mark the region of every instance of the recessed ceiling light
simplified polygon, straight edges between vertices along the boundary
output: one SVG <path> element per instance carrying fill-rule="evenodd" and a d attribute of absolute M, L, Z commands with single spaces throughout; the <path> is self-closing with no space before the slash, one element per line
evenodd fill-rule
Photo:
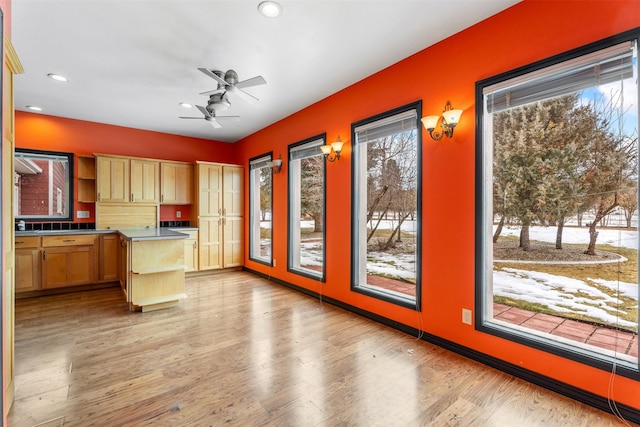
<path fill-rule="evenodd" d="M 42 111 L 42 108 L 40 107 L 28 105 L 27 104 L 26 108 L 34 111 Z"/>
<path fill-rule="evenodd" d="M 49 73 L 47 76 L 54 80 L 64 82 L 68 82 L 68 78 L 67 78 L 64 76 L 57 74 L 53 73 Z"/>
<path fill-rule="evenodd" d="M 185 108 L 192 108 L 193 106 L 192 104 L 185 102 L 180 102 L 179 105 Z"/>
<path fill-rule="evenodd" d="M 259 4 L 258 9 L 261 14 L 266 17 L 270 18 L 274 18 L 278 17 L 281 13 L 282 9 L 281 5 L 274 1 L 264 1 Z"/>

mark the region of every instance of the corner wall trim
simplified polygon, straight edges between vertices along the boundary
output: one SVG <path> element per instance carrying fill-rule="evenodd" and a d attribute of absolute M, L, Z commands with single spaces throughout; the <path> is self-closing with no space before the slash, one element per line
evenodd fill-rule
<path fill-rule="evenodd" d="M 322 295 L 322 301 L 360 316 L 387 326 L 415 337 L 419 336 L 425 341 L 493 368 L 565 396 L 613 415 L 612 402 L 606 398 L 543 375 L 531 371 L 442 338 L 416 329 L 393 320 L 329 297 Z M 318 293 L 245 267 L 242 269 L 267 280 L 286 287 L 317 299 L 321 298 Z M 626 420 L 640 424 L 640 411 L 628 405 L 613 401 L 617 412 Z"/>

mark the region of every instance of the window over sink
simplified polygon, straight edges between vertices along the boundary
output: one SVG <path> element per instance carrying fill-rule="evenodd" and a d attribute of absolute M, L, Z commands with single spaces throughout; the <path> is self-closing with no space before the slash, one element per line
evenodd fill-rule
<path fill-rule="evenodd" d="M 50 221 L 54 220 L 67 221 L 73 220 L 73 173 L 74 157 L 73 153 L 22 149 L 16 149 L 14 156 L 14 214 L 16 219 L 32 221 L 45 220 Z"/>

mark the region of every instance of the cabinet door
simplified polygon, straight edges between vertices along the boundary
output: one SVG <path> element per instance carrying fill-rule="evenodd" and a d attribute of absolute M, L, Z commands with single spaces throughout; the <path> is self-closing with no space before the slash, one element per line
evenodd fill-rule
<path fill-rule="evenodd" d="M 97 198 L 99 202 L 125 202 L 129 201 L 129 160 L 122 158 L 100 157 L 96 157 L 97 179 L 97 189 L 98 193 Z"/>
<path fill-rule="evenodd" d="M 40 288 L 40 278 L 39 249 L 35 248 L 28 248 L 24 249 L 16 249 L 15 254 L 15 292 L 23 292 L 37 290 Z"/>
<path fill-rule="evenodd" d="M 224 257 L 223 262 L 223 268 L 239 266 L 243 265 L 243 222 L 242 217 L 225 217 L 223 220 L 223 240 L 224 244 L 223 253 Z"/>
<path fill-rule="evenodd" d="M 94 267 L 95 263 L 95 246 L 69 246 L 67 247 L 50 247 L 42 249 L 42 289 L 47 289 L 93 283 L 95 279 Z"/>
<path fill-rule="evenodd" d="M 192 197 L 193 191 L 193 166 L 188 164 L 161 162 L 161 203 L 177 205 L 184 204 L 191 204 L 193 199 Z"/>
<path fill-rule="evenodd" d="M 116 234 L 104 234 L 99 236 L 99 281 L 117 281 L 119 278 L 119 257 L 120 237 Z"/>
<path fill-rule="evenodd" d="M 185 272 L 198 271 L 198 245 L 197 232 L 194 231 L 195 237 L 191 238 L 185 239 L 185 257 L 184 255 Z"/>
<path fill-rule="evenodd" d="M 130 163 L 131 167 L 131 202 L 150 203 L 159 203 L 160 195 L 160 187 L 159 162 L 150 160 L 131 159 Z"/>
<path fill-rule="evenodd" d="M 218 269 L 222 268 L 222 244 L 221 240 L 222 218 L 209 217 L 205 218 L 200 217 L 199 224 L 198 242 L 199 248 L 199 269 L 203 270 Z"/>
<path fill-rule="evenodd" d="M 218 216 L 222 215 L 222 167 L 218 165 L 198 164 L 198 212 L 199 216 Z"/>
<path fill-rule="evenodd" d="M 234 166 L 223 166 L 223 187 L 224 191 L 223 202 L 223 216 L 243 216 L 243 168 Z"/>

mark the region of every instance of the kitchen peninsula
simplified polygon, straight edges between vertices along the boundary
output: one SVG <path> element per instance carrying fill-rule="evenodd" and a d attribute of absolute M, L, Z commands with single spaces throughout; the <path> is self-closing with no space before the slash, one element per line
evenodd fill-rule
<path fill-rule="evenodd" d="M 190 236 L 178 231 L 161 228 L 128 228 L 122 229 L 31 231 L 16 231 L 16 292 L 30 295 L 43 294 L 73 287 L 119 282 L 131 311 L 148 311 L 175 306 L 186 296 L 184 288 L 184 240 Z"/>

